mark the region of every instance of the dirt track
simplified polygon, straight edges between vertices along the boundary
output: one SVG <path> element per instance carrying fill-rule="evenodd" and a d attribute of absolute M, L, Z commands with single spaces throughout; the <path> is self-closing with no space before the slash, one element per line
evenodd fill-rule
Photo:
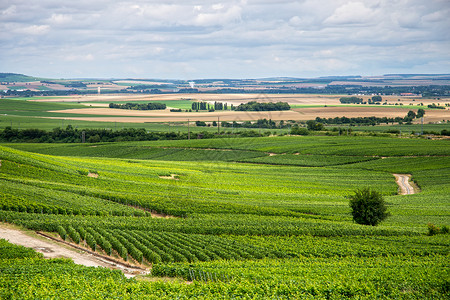
<path fill-rule="evenodd" d="M 118 263 L 109 261 L 100 257 L 98 257 L 83 251 L 74 249 L 69 246 L 39 236 L 35 233 L 30 231 L 26 232 L 16 229 L 9 225 L 0 222 L 0 238 L 5 239 L 14 244 L 32 248 L 38 252 L 43 253 L 45 258 L 70 258 L 77 264 L 92 267 L 106 267 L 112 269 L 121 269 L 128 278 L 142 272 Z"/>
<path fill-rule="evenodd" d="M 400 192 L 401 195 L 414 194 L 415 194 L 415 190 L 413 186 L 409 183 L 410 175 L 408 174 L 393 174 L 396 179 L 396 182 L 399 186 Z"/>

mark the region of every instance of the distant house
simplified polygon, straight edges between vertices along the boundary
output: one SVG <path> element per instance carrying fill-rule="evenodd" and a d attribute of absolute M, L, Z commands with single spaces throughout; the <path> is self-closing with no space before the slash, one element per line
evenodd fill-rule
<path fill-rule="evenodd" d="M 421 97 L 421 96 L 420 94 L 410 93 L 402 93 L 399 95 L 404 96 L 417 97 Z"/>

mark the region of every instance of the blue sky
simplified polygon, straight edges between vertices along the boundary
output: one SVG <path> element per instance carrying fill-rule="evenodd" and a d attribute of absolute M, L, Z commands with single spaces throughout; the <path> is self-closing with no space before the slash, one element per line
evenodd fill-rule
<path fill-rule="evenodd" d="M 332 0 L 308 0 L 290 1 L 280 0 L 178 1 L 70 0 L 1 0 L 0 5 L 0 71 L 55 78 L 97 77 L 106 78 L 161 78 L 184 79 L 211 78 L 256 78 L 277 76 L 312 77 L 335 75 L 378 75 L 390 73 L 450 73 L 450 0 Z"/>

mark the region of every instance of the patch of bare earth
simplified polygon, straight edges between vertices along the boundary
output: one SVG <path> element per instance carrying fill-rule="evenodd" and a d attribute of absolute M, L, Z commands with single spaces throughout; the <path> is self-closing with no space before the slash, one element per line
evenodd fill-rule
<path fill-rule="evenodd" d="M 170 176 L 164 175 L 159 175 L 159 178 L 164 179 L 175 180 L 179 180 L 179 175 L 175 174 L 170 174 Z"/>
<path fill-rule="evenodd" d="M 97 173 L 93 173 L 89 172 L 87 176 L 90 177 L 94 178 L 98 178 L 99 176 L 99 174 Z"/>
<path fill-rule="evenodd" d="M 413 184 L 415 183 L 410 182 L 411 175 L 409 174 L 393 174 L 399 187 L 399 194 L 403 195 L 414 194 L 420 191 L 420 190 L 417 185 Z"/>

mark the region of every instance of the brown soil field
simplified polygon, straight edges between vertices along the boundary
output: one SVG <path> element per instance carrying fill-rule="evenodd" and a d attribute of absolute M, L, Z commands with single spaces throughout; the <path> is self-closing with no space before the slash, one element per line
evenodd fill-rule
<path fill-rule="evenodd" d="M 65 119 L 112 122 L 111 121 L 136 123 L 153 122 L 184 122 L 189 120 L 194 121 L 213 121 L 220 118 L 220 121 L 242 121 L 262 119 L 283 120 L 310 120 L 319 117 L 323 118 L 346 117 L 367 117 L 371 116 L 382 117 L 404 117 L 410 109 L 406 108 L 384 107 L 350 107 L 339 106 L 335 107 L 314 107 L 296 108 L 290 111 L 252 112 L 225 111 L 205 112 L 193 112 L 189 113 L 183 112 L 170 112 L 169 110 L 159 111 L 147 111 L 123 110 L 104 108 L 95 108 L 75 109 L 60 111 L 59 112 L 78 114 L 85 114 L 87 117 L 65 117 Z M 427 110 L 424 120 L 426 122 L 436 122 L 444 120 L 450 120 L 450 112 L 447 108 L 446 110 Z M 94 117 L 89 117 L 89 115 L 97 115 Z"/>
<path fill-rule="evenodd" d="M 256 93 L 252 94 L 211 94 L 203 93 L 201 94 L 190 94 L 132 95 L 117 94 L 99 95 L 79 95 L 54 98 L 50 97 L 45 99 L 31 100 L 28 101 L 49 102 L 81 102 L 112 101 L 161 101 L 180 100 L 209 101 L 215 101 L 226 102 L 232 104 L 237 105 L 251 101 L 266 102 L 276 102 L 280 101 L 295 105 L 340 105 L 339 98 L 349 95 L 323 95 L 301 94 L 260 94 Z M 388 103 L 417 104 L 422 103 L 426 105 L 433 103 L 450 103 L 450 98 L 441 98 L 440 100 L 429 98 L 424 98 L 417 96 L 382 96 Z M 357 96 L 366 100 L 372 96 Z"/>
<path fill-rule="evenodd" d="M 145 111 L 123 110 L 104 108 L 88 108 L 84 109 L 76 109 L 60 111 L 59 112 L 79 114 L 86 114 L 86 117 L 63 117 L 66 119 L 95 121 L 105 121 L 109 122 L 113 121 L 138 123 L 149 122 L 184 122 L 188 120 L 195 121 L 213 121 L 219 119 L 222 121 L 241 121 L 262 119 L 283 120 L 301 120 L 301 115 L 297 112 L 293 111 L 259 112 L 243 112 L 227 111 L 205 112 L 180 113 L 167 110 L 161 111 Z M 90 117 L 87 115 L 96 115 L 96 117 Z M 98 115 L 105 115 L 105 117 L 98 117 Z"/>
<path fill-rule="evenodd" d="M 407 108 L 385 107 L 382 106 L 378 107 L 352 107 L 338 106 L 336 107 L 328 107 L 306 108 L 297 108 L 292 110 L 302 113 L 302 120 L 314 119 L 316 117 L 326 118 L 343 117 L 368 117 L 372 116 L 379 117 L 403 117 L 412 109 Z M 427 110 L 424 119 L 425 122 L 435 122 L 450 119 L 450 112 L 447 108 L 446 110 Z"/>
<path fill-rule="evenodd" d="M 184 122 L 188 120 L 195 121 L 215 121 L 218 117 L 222 121 L 241 121 L 262 119 L 283 120 L 310 120 L 319 117 L 325 118 L 344 117 L 367 117 L 371 116 L 382 117 L 404 117 L 410 109 L 399 106 L 340 106 L 339 98 L 344 95 L 281 94 L 174 94 L 152 95 L 137 95 L 110 94 L 106 95 L 73 96 L 35 100 L 31 101 L 54 102 L 78 102 L 90 107 L 89 108 L 65 110 L 60 112 L 87 115 L 83 117 L 68 117 L 67 119 L 95 121 L 109 121 L 140 123 L 147 122 Z M 213 102 L 225 102 L 236 106 L 250 101 L 265 102 L 287 102 L 292 105 L 321 105 L 317 107 L 295 107 L 290 111 L 254 112 L 219 111 L 211 112 L 195 112 L 187 113 L 171 112 L 167 109 L 163 111 L 146 111 L 109 109 L 107 103 L 99 103 L 97 102 L 122 101 L 169 101 L 171 100 L 191 100 Z M 392 105 L 396 103 L 406 105 L 438 103 L 442 106 L 450 102 L 450 98 L 440 99 L 429 99 L 418 97 L 396 96 L 383 96 L 383 100 Z M 426 110 L 425 122 L 436 122 L 450 119 L 450 112 L 448 108 L 444 110 Z M 366 100 L 372 96 L 358 96 Z M 416 106 L 418 110 L 421 106 Z"/>

